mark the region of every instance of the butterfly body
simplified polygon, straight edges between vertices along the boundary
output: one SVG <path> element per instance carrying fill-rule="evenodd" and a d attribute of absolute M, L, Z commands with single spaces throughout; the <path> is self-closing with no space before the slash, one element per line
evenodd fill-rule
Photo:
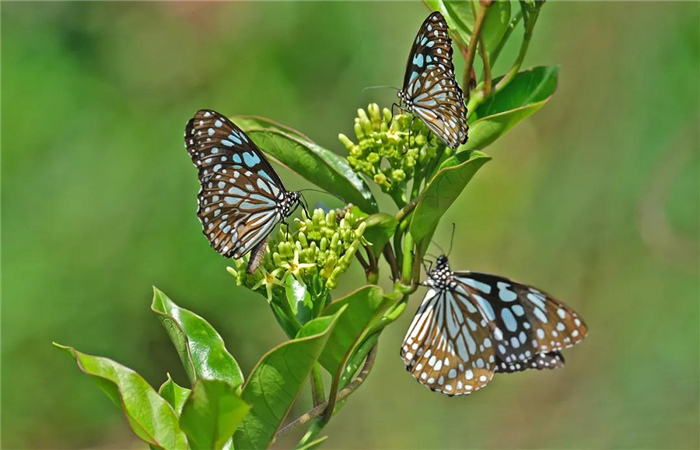
<path fill-rule="evenodd" d="M 185 135 L 185 145 L 198 172 L 201 189 L 198 194 L 198 216 L 203 227 L 203 232 L 214 249 L 225 257 L 238 259 L 251 252 L 247 272 L 254 273 L 262 258 L 268 237 L 277 224 L 284 221 L 300 205 L 300 192 L 286 190 L 281 179 L 262 153 L 244 132 L 223 115 L 211 110 L 199 110 L 186 126 Z"/>
<path fill-rule="evenodd" d="M 440 12 L 433 12 L 424 22 L 417 35 L 409 55 L 402 89 L 397 94 L 405 110 L 418 117 L 441 139 L 452 148 L 456 148 L 467 141 L 468 128 L 463 94 L 455 79 L 454 68 L 452 61 L 452 48 L 446 21 Z"/>
<path fill-rule="evenodd" d="M 428 291 L 414 318 L 404 339 L 401 355 L 407 368 L 419 382 L 432 389 L 451 396 L 469 394 L 487 385 L 496 373 L 511 373 L 531 369 L 552 369 L 564 366 L 564 359 L 560 351 L 581 341 L 587 333 L 587 327 L 572 309 L 540 290 L 499 276 L 467 271 L 453 272 L 446 257 L 442 256 L 437 259 L 436 267 L 429 271 L 426 284 Z"/>

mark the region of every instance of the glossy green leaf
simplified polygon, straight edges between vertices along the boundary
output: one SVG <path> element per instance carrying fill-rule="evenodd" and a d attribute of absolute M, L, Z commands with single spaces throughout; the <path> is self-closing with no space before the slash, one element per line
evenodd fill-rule
<path fill-rule="evenodd" d="M 452 1 L 448 0 L 440 1 L 425 1 L 431 10 L 440 12 L 445 16 L 451 31 L 465 46 L 469 44 L 475 20 L 474 11 L 478 11 L 480 7 L 479 2 L 475 0 L 468 1 L 460 0 Z M 499 0 L 492 3 L 488 10 L 482 29 L 482 34 L 486 48 L 490 52 L 496 47 L 503 37 L 509 22 L 511 11 L 510 1 Z"/>
<path fill-rule="evenodd" d="M 166 449 L 187 449 L 187 439 L 179 426 L 177 414 L 171 405 L 164 399 L 136 372 L 107 358 L 89 355 L 79 352 L 72 347 L 64 346 L 54 343 L 56 347 L 65 351 L 75 359 L 81 371 L 90 376 L 115 404 L 122 409 L 132 429 L 139 438 L 153 446 Z"/>
<path fill-rule="evenodd" d="M 469 141 L 459 149 L 461 150 L 477 150 L 485 148 L 518 123 L 531 115 L 547 103 L 557 88 L 558 76 L 558 66 L 540 66 L 519 72 L 501 91 L 493 95 L 484 103 L 477 108 L 470 122 Z M 501 78 L 494 80 L 494 86 L 499 82 Z"/>
<path fill-rule="evenodd" d="M 309 321 L 313 316 L 313 304 L 311 300 L 311 297 L 305 284 L 299 281 L 293 276 L 288 276 L 286 280 L 286 296 L 292 311 L 295 315 L 300 323 L 303 324 Z"/>
<path fill-rule="evenodd" d="M 167 379 L 160 387 L 158 391 L 159 395 L 162 397 L 180 414 L 184 404 L 190 394 L 191 390 L 187 388 L 180 386 L 171 379 L 170 374 L 167 374 Z"/>
<path fill-rule="evenodd" d="M 369 216 L 365 219 L 366 227 L 363 237 L 372 245 L 371 249 L 374 255 L 378 257 L 382 254 L 383 248 L 393 235 L 398 224 L 397 220 L 392 215 L 384 213 L 377 213 Z"/>
<path fill-rule="evenodd" d="M 154 295 L 151 307 L 167 331 L 176 348 L 181 360 L 192 383 L 201 378 L 222 380 L 233 386 L 240 386 L 243 382 L 243 375 L 238 364 L 226 349 L 222 338 L 207 321 L 190 311 L 179 307 L 161 291 L 154 287 Z"/>
<path fill-rule="evenodd" d="M 194 384 L 191 395 L 187 399 L 183 407 L 179 423 L 181 428 L 187 436 L 189 444 L 192 449 L 222 449 L 231 438 L 236 429 L 251 408 L 235 393 L 235 387 L 221 380 L 213 380 L 201 379 Z"/>
<path fill-rule="evenodd" d="M 285 418 L 303 386 L 305 381 L 324 348 L 333 329 L 344 311 L 340 309 L 335 316 L 318 318 L 307 323 L 299 332 L 297 338 L 286 342 L 268 352 L 258 363 L 247 380 L 243 388 L 242 399 L 253 407 L 234 435 L 234 444 L 237 449 L 258 449 L 267 448 L 274 438 L 275 434 Z"/>
<path fill-rule="evenodd" d="M 238 125 L 250 136 L 259 148 L 281 164 L 288 167 L 319 187 L 329 192 L 340 196 L 347 202 L 357 205 L 364 211 L 368 213 L 373 213 L 377 211 L 377 204 L 369 188 L 359 175 L 355 173 L 344 159 L 329 150 L 322 148 L 300 133 L 287 127 L 282 126 L 264 118 L 243 116 L 238 116 L 231 119 Z"/>
<path fill-rule="evenodd" d="M 329 373 L 336 374 L 341 368 L 348 355 L 365 336 L 366 332 L 396 301 L 395 297 L 385 295 L 382 289 L 377 286 L 369 285 L 361 288 L 340 299 L 334 301 L 323 311 L 322 316 L 333 316 L 342 308 L 347 308 L 329 337 L 328 344 L 319 358 L 320 362 Z"/>
<path fill-rule="evenodd" d="M 415 241 L 419 242 L 431 233 L 437 225 L 441 217 L 458 197 L 477 171 L 491 158 L 487 155 L 476 151 L 458 153 L 446 160 L 421 195 L 421 198 L 413 214 L 409 230 Z"/>

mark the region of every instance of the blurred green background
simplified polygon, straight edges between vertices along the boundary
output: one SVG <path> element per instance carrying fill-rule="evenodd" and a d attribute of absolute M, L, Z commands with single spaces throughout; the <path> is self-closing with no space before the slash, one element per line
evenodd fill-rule
<path fill-rule="evenodd" d="M 108 356 L 137 370 L 157 386 L 169 371 L 181 385 L 187 380 L 166 334 L 149 308 L 152 284 L 214 323 L 247 374 L 262 353 L 283 339 L 264 299 L 237 287 L 225 270 L 227 263 L 208 246 L 195 215 L 197 179 L 182 142 L 184 123 L 197 109 L 207 107 L 229 114 L 261 114 L 303 131 L 322 145 L 343 153 L 336 134 L 351 134 L 355 110 L 374 100 L 387 107 L 395 98 L 392 90 L 361 91 L 364 86 L 401 83 L 409 46 L 427 11 L 420 3 L 254 3 L 2 2 L 2 443 L 4 448 L 141 448 L 118 410 L 50 341 L 68 344 L 88 353 Z M 487 150 L 495 158 L 479 173 L 442 222 L 446 237 L 453 221 L 459 231 L 451 258 L 454 267 L 492 272 L 528 281 L 553 293 L 579 311 L 590 327 L 589 339 L 567 353 L 565 370 L 497 377 L 489 388 L 469 397 L 450 398 L 425 390 L 406 372 L 398 355 L 400 342 L 421 296 L 414 297 L 405 315 L 382 336 L 375 371 L 328 428 L 328 448 L 695 448 L 699 447 L 699 239 L 700 3 L 550 2 L 544 8 L 525 65 L 561 64 L 559 88 L 550 103 Z M 342 278 L 339 293 L 357 286 L 363 279 L 357 266 Z M 502 73 L 516 51 L 517 41 L 502 54 L 496 73 Z M 290 188 L 307 186 L 299 177 L 283 171 Z M 305 398 L 291 413 L 294 417 L 310 406 Z"/>

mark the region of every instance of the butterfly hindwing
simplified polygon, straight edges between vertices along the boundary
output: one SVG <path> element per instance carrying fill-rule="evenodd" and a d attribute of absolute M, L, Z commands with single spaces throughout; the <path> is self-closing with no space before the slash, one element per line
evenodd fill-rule
<path fill-rule="evenodd" d="M 226 257 L 240 258 L 254 249 L 258 249 L 248 268 L 254 270 L 259 262 L 264 243 L 274 227 L 290 213 L 290 208 L 298 203 L 298 193 L 286 191 L 280 178 L 262 153 L 246 134 L 224 116 L 212 110 L 199 110 L 187 124 L 185 135 L 186 147 L 197 169 L 201 187 L 198 197 L 198 214 L 205 234 L 214 248 Z"/>
<path fill-rule="evenodd" d="M 402 90 L 398 93 L 408 110 L 416 115 L 439 137 L 451 147 L 455 148 L 467 141 L 468 126 L 464 96 L 456 81 L 452 59 L 452 48 L 446 21 L 440 12 L 434 12 L 425 20 L 416 37 L 409 55 Z"/>
<path fill-rule="evenodd" d="M 573 310 L 546 293 L 535 288 L 506 278 L 488 274 L 473 272 L 455 272 L 454 277 L 459 283 L 457 289 L 467 291 L 482 311 L 487 320 L 493 337 L 500 369 L 518 370 L 522 367 L 527 368 L 529 361 L 542 353 L 567 348 L 575 344 L 584 338 L 587 332 L 586 326 Z"/>

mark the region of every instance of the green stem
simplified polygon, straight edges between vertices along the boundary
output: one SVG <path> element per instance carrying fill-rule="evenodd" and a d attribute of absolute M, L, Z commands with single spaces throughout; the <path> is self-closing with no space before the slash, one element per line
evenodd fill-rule
<path fill-rule="evenodd" d="M 489 96 L 491 92 L 492 83 L 491 72 L 491 65 L 487 51 L 484 43 L 483 36 L 480 36 L 479 40 L 479 44 L 480 56 L 483 62 L 483 77 L 484 85 L 483 92 L 485 97 Z"/>
<path fill-rule="evenodd" d="M 315 363 L 312 369 L 311 385 L 312 389 L 312 393 L 313 405 L 317 406 L 325 401 L 325 392 L 324 392 L 322 375 L 321 373 L 319 364 Z"/>
<path fill-rule="evenodd" d="M 510 21 L 505 31 L 503 36 L 497 45 L 490 54 L 491 66 L 495 65 L 496 61 L 508 40 L 509 40 L 510 36 L 522 18 L 522 10 L 519 10 L 516 14 Z"/>
<path fill-rule="evenodd" d="M 498 93 L 506 87 L 518 73 L 523 63 L 525 57 L 527 53 L 532 36 L 533 29 L 539 14 L 539 7 L 530 13 L 523 13 L 525 29 L 520 49 L 515 61 L 511 68 L 501 80 L 496 85 L 492 90 L 491 95 Z M 482 89 L 476 90 L 470 97 L 467 106 L 469 120 L 471 119 L 477 107 L 486 101 L 487 97 L 482 86 Z"/>
<path fill-rule="evenodd" d="M 403 285 L 408 286 L 412 286 L 413 266 L 413 259 L 412 254 L 414 247 L 414 242 L 410 232 L 405 234 L 403 241 L 403 253 L 404 257 L 402 263 L 402 276 L 401 281 Z"/>
<path fill-rule="evenodd" d="M 494 90 L 495 94 L 500 91 L 518 74 L 528 50 L 531 39 L 533 34 L 533 30 L 538 18 L 540 10 L 538 6 L 530 12 L 526 14 L 524 22 L 525 28 L 523 39 L 518 55 L 513 65 L 506 75 L 498 82 Z"/>
<path fill-rule="evenodd" d="M 410 213 L 412 213 L 415 208 L 419 202 L 421 197 L 420 196 L 416 196 L 402 208 L 399 210 L 395 216 L 395 218 L 399 223 L 403 221 Z"/>

